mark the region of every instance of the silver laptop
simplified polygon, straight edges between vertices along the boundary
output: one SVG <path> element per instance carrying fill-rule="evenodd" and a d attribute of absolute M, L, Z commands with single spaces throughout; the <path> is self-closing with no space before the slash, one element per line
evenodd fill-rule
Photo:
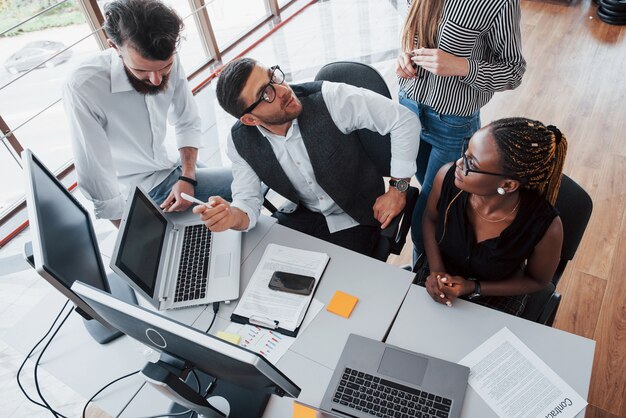
<path fill-rule="evenodd" d="M 456 418 L 460 417 L 469 375 L 469 368 L 458 364 L 416 353 L 351 333 L 345 346 L 322 402 L 321 409 L 338 416 L 351 417 L 409 417 Z"/>
<path fill-rule="evenodd" d="M 229 301 L 239 298 L 241 242 L 241 232 L 230 230 L 218 233 L 211 233 L 195 214 L 164 214 L 157 204 L 139 186 L 127 204 L 122 220 L 110 266 L 119 275 L 127 280 L 133 288 L 147 299 L 159 310 L 185 307 L 219 301 Z"/>

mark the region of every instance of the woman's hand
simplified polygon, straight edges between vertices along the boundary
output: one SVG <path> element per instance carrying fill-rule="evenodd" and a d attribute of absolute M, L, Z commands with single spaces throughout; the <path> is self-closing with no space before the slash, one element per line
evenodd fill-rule
<path fill-rule="evenodd" d="M 413 65 L 410 54 L 401 52 L 397 58 L 396 67 L 395 71 L 398 76 L 402 78 L 416 78 L 416 70 Z"/>
<path fill-rule="evenodd" d="M 440 284 L 442 293 L 444 294 L 446 298 L 452 302 L 457 298 L 471 293 L 475 290 L 475 283 L 460 276 L 444 275 L 439 276 L 438 280 Z"/>
<path fill-rule="evenodd" d="M 425 283 L 425 287 L 428 293 L 436 302 L 450 306 L 452 305 L 452 300 L 450 300 L 444 291 L 444 285 L 441 281 L 441 277 L 447 277 L 445 272 L 431 272 L 427 278 Z"/>
<path fill-rule="evenodd" d="M 450 76 L 467 76 L 469 69 L 469 64 L 468 60 L 454 55 L 438 49 L 419 48 L 412 51 L 410 59 L 414 63 L 428 71 L 434 74 L 445 77 Z M 396 66 L 396 73 L 398 73 L 398 66 Z M 400 62 L 400 57 L 397 61 Z"/>

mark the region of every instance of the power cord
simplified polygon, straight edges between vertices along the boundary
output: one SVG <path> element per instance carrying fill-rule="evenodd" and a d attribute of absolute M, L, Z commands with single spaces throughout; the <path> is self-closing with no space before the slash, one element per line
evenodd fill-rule
<path fill-rule="evenodd" d="M 29 401 L 36 405 L 49 410 L 55 417 L 58 416 L 64 418 L 66 417 L 51 408 L 49 404 L 44 398 L 41 393 L 38 382 L 37 369 L 41 356 L 51 341 L 72 312 L 71 310 L 70 310 L 57 329 L 46 346 L 42 351 L 35 365 L 34 378 L 38 393 L 43 403 L 38 402 L 31 398 L 22 385 L 20 379 L 20 375 L 26 363 L 36 349 L 47 337 L 52 331 L 65 309 L 69 303 L 68 299 L 61 309 L 48 330 L 42 338 L 35 344 L 27 355 L 17 371 L 16 377 L 17 383 L 21 391 Z"/>
<path fill-rule="evenodd" d="M 207 334 L 208 334 L 214 323 L 218 313 L 220 306 L 220 302 L 213 302 L 212 306 L 213 308 L 214 316 L 209 326 L 205 332 Z"/>
<path fill-rule="evenodd" d="M 123 379 L 127 378 L 140 372 L 140 370 L 137 370 L 137 371 L 127 374 L 114 380 L 110 382 L 95 393 L 86 403 L 83 409 L 82 414 L 82 418 L 86 418 L 86 410 L 88 406 L 93 400 L 95 398 L 102 392 L 110 386 L 119 381 Z"/>
<path fill-rule="evenodd" d="M 59 413 L 50 406 L 44 397 L 42 393 L 39 385 L 38 376 L 38 369 L 41 359 L 49 346 L 55 337 L 71 314 L 73 310 L 70 310 L 67 314 L 54 332 L 48 340 L 46 344 L 43 348 L 38 357 L 35 363 L 34 374 L 35 385 L 39 396 L 44 403 L 55 417 L 65 417 Z"/>

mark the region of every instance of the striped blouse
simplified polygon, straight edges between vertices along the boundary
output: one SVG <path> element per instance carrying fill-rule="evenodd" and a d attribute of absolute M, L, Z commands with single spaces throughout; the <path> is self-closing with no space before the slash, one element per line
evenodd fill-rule
<path fill-rule="evenodd" d="M 520 85 L 526 66 L 521 49 L 520 18 L 521 13 L 519 0 L 445 0 L 442 19 L 439 25 L 437 37 L 438 48 L 459 57 L 467 57 L 469 64 L 469 74 L 464 77 L 456 76 L 444 77 L 438 76 L 418 67 L 416 79 L 399 78 L 400 88 L 406 92 L 409 98 L 433 108 L 439 113 L 466 116 L 472 115 L 489 101 L 495 92 L 516 88 Z"/>

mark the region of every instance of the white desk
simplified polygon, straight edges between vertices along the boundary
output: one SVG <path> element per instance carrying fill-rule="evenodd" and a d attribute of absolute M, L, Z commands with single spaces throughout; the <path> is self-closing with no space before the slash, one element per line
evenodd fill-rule
<path fill-rule="evenodd" d="M 276 224 L 272 226 L 254 250 L 242 264 L 241 275 L 241 290 L 246 286 L 259 262 L 267 245 L 273 243 L 308 250 L 324 252 L 331 257 L 315 295 L 316 299 L 327 304 L 337 289 L 357 296 L 359 301 L 350 318 L 346 319 L 322 310 L 281 359 L 276 366 L 301 388 L 300 401 L 319 406 L 349 333 L 357 333 L 380 341 L 385 337 L 412 282 L 413 274 L 392 266 Z M 168 401 L 149 386 L 144 386 L 124 411 L 122 417 L 129 417 L 162 413 L 167 410 Z M 274 418 L 284 417 L 291 418 L 293 398 L 272 397 L 264 416 Z M 236 304 L 222 305 L 211 333 L 225 329 Z M 193 325 L 205 330 L 214 314 L 207 308 Z"/>
<path fill-rule="evenodd" d="M 392 327 L 386 342 L 402 348 L 451 361 L 456 363 L 502 328 L 506 326 L 516 335 L 563 379 L 584 398 L 587 398 L 594 354 L 595 345 L 594 341 L 493 310 L 462 300 L 455 301 L 452 308 L 433 302 L 424 288 L 413 285 L 408 294 Z M 462 417 L 497 417 L 494 413 L 472 388 L 468 386 L 463 407 Z M 584 410 L 577 416 L 584 417 Z"/>

